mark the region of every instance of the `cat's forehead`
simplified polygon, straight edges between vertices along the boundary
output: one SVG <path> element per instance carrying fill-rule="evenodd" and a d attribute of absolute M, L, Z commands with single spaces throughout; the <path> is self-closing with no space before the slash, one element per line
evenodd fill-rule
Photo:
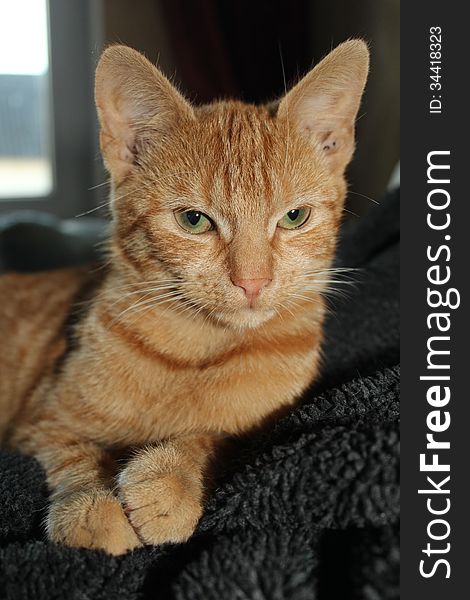
<path fill-rule="evenodd" d="M 196 111 L 196 119 L 197 136 L 206 140 L 205 148 L 210 151 L 218 151 L 221 158 L 231 159 L 235 162 L 262 156 L 266 159 L 274 159 L 277 150 L 276 146 L 282 144 L 285 135 L 283 129 L 266 107 L 250 105 L 239 102 L 222 102 L 202 107 Z"/>
<path fill-rule="evenodd" d="M 276 176 L 277 153 L 279 149 L 275 147 L 279 142 L 280 135 L 273 121 L 263 109 L 244 105 L 238 103 L 229 105 L 216 105 L 201 115 L 199 126 L 203 129 L 202 137 L 207 138 L 204 145 L 206 162 L 205 177 L 205 185 L 211 188 L 209 195 L 213 202 L 220 202 L 228 197 L 241 202 L 249 197 L 262 197 L 266 200 L 272 200 Z"/>
<path fill-rule="evenodd" d="M 229 222 L 251 221 L 262 222 L 283 209 L 289 210 L 303 199 L 309 204 L 315 200 L 314 196 L 328 185 L 329 177 L 310 146 L 292 132 L 286 123 L 277 119 L 275 113 L 270 107 L 248 105 L 238 102 L 223 102 L 201 107 L 196 110 L 196 119 L 187 122 L 162 144 L 156 146 L 157 152 L 152 158 L 147 175 L 160 191 L 156 196 L 179 206 L 183 198 L 186 207 L 197 208 L 210 214 L 220 214 Z"/>
<path fill-rule="evenodd" d="M 308 153 L 309 167 L 305 170 L 305 147 L 299 148 L 298 140 L 294 139 L 285 124 L 278 122 L 269 107 L 248 105 L 237 102 L 218 103 L 199 109 L 196 127 L 199 140 L 197 158 L 202 167 L 200 171 L 203 194 L 212 203 L 220 204 L 222 209 L 233 210 L 233 202 L 237 202 L 236 208 L 240 210 L 245 209 L 251 212 L 259 206 L 265 210 L 270 207 L 274 208 L 283 203 L 292 173 L 292 165 L 296 164 L 296 170 L 307 175 L 307 171 L 313 174 L 312 155 Z"/>

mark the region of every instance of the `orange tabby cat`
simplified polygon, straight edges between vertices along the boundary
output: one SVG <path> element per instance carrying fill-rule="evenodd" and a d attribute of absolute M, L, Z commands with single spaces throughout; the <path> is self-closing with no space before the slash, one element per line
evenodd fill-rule
<path fill-rule="evenodd" d="M 6 275 L 0 279 L 2 350 L 0 365 L 0 434 L 5 445 L 35 456 L 45 469 L 52 496 L 46 527 L 51 540 L 120 554 L 144 543 L 182 542 L 192 534 L 202 512 L 207 468 L 222 437 L 248 431 L 276 410 L 292 404 L 317 375 L 325 307 L 321 293 L 327 285 L 345 193 L 344 171 L 354 150 L 354 124 L 368 70 L 368 49 L 361 40 L 342 43 L 277 103 L 259 107 L 231 101 L 193 108 L 157 69 L 139 53 L 124 46 L 112 46 L 104 52 L 96 73 L 96 99 L 101 127 L 101 148 L 112 183 L 111 205 L 114 225 L 109 245 L 109 265 L 98 287 L 90 293 L 86 311 L 74 325 L 72 343 L 68 343 L 66 331 L 72 304 L 85 293 L 86 271 L 72 270 L 30 275 Z M 116 460 L 126 448 L 133 452 L 126 464 Z"/>

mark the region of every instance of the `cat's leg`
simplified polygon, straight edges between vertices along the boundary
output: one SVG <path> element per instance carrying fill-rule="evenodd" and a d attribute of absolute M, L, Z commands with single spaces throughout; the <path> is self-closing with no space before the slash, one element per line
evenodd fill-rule
<path fill-rule="evenodd" d="M 193 436 L 169 440 L 142 450 L 137 453 L 118 476 L 118 493 L 129 519 L 143 541 L 150 544 L 176 543 L 185 541 L 192 535 L 202 514 L 207 468 L 214 450 L 216 439 L 208 436 Z"/>
<path fill-rule="evenodd" d="M 17 448 L 35 456 L 45 469 L 51 494 L 46 523 L 48 537 L 53 541 L 71 546 L 101 549 L 111 554 L 119 555 L 142 544 L 126 516 L 118 499 L 113 493 L 114 462 L 105 450 L 92 443 L 78 439 L 74 434 L 42 427 L 40 424 L 28 439 L 24 438 Z"/>

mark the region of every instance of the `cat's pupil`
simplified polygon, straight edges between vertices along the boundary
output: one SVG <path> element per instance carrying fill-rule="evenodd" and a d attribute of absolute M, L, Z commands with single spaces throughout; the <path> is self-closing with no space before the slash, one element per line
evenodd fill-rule
<path fill-rule="evenodd" d="M 200 220 L 201 218 L 201 213 L 194 211 L 188 211 L 186 215 L 188 221 L 192 226 L 196 226 Z"/>
<path fill-rule="evenodd" d="M 290 220 L 293 222 L 298 218 L 300 211 L 299 209 L 295 209 L 288 212 L 287 214 Z"/>

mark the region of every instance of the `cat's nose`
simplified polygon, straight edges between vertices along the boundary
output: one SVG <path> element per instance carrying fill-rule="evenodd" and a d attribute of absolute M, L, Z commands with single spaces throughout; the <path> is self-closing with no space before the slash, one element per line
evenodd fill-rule
<path fill-rule="evenodd" d="M 236 286 L 242 288 L 251 306 L 254 301 L 258 296 L 261 290 L 268 285 L 271 281 L 271 279 L 265 278 L 258 278 L 254 279 L 235 279 L 231 282 Z"/>

